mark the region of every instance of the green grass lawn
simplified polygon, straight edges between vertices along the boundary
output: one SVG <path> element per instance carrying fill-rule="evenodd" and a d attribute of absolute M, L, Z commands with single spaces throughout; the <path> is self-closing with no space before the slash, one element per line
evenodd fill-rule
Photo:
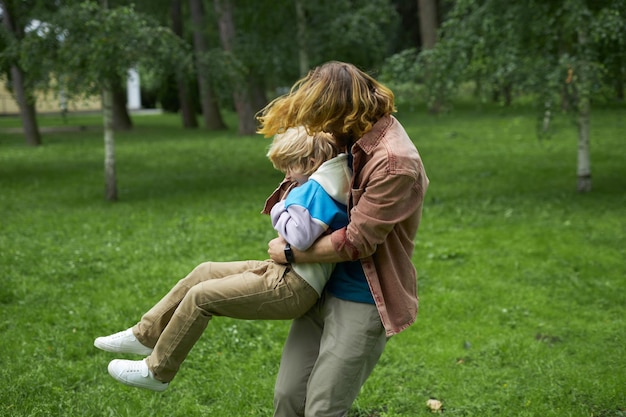
<path fill-rule="evenodd" d="M 225 132 L 184 131 L 177 115 L 134 116 L 135 130 L 116 134 L 117 171 L 120 202 L 104 202 L 102 131 L 100 117 L 71 115 L 66 122 L 55 116 L 40 117 L 40 126 L 87 126 L 82 130 L 45 133 L 41 148 L 27 148 L 21 135 L 12 131 L 20 123 L 13 118 L 0 118 L 0 416 L 271 416 L 273 384 L 289 322 L 213 320 L 166 393 L 159 394 L 122 386 L 107 375 L 106 365 L 116 356 L 93 348 L 93 338 L 129 327 L 178 280 L 200 262 L 265 258 L 267 241 L 274 236 L 268 217 L 258 214 L 265 199 L 282 177 L 265 157 L 269 139 L 236 136 L 232 116 L 228 120 L 233 129 Z M 539 140 L 536 135 L 537 115 L 527 109 L 476 108 L 464 105 L 450 114 L 436 117 L 419 111 L 398 113 L 421 153 L 431 181 L 413 261 L 419 273 L 420 311 L 416 324 L 390 341 L 383 357 L 355 403 L 350 417 L 430 416 L 426 403 L 430 397 L 443 401 L 445 416 L 626 416 L 626 196 L 625 107 L 594 109 L 592 116 L 593 192 L 585 195 L 576 194 L 576 131 L 570 119 L 558 117 L 551 137 Z"/>

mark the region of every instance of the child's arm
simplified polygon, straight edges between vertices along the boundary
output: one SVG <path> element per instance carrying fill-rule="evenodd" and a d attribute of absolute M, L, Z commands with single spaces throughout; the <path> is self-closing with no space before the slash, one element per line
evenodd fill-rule
<path fill-rule="evenodd" d="M 309 210 L 301 205 L 291 204 L 286 208 L 285 199 L 275 204 L 272 208 L 270 214 L 274 228 L 287 242 L 295 248 L 303 251 L 308 249 L 329 227 L 323 222 L 313 218 Z"/>

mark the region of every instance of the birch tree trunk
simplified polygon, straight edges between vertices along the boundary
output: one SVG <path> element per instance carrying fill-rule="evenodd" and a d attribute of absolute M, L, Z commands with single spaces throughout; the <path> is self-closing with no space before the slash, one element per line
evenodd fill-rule
<path fill-rule="evenodd" d="M 113 95 L 111 90 L 105 89 L 102 94 L 103 121 L 104 133 L 104 158 L 105 180 L 105 199 L 109 201 L 117 201 L 118 197 L 117 192 L 115 162 L 115 147 L 113 123 Z"/>
<path fill-rule="evenodd" d="M 190 0 L 190 10 L 193 26 L 194 49 L 196 57 L 196 67 L 202 107 L 202 111 L 205 127 L 211 130 L 217 130 L 226 128 L 220 112 L 210 84 L 208 71 L 202 60 L 204 55 L 208 52 L 208 47 L 202 31 L 204 22 L 204 9 L 202 0 Z"/>
<path fill-rule="evenodd" d="M 578 40 L 581 51 L 581 57 L 578 76 L 579 80 L 578 119 L 578 141 L 577 164 L 577 191 L 583 193 L 590 192 L 592 187 L 591 172 L 590 141 L 590 96 L 591 92 L 590 79 L 590 64 L 587 56 L 588 40 L 586 30 L 581 27 L 578 31 Z"/>
<path fill-rule="evenodd" d="M 592 187 L 591 170 L 590 145 L 590 107 L 588 98 L 583 98 L 581 101 L 578 116 L 578 144 L 577 167 L 577 191 L 582 193 L 590 192 Z"/>
<path fill-rule="evenodd" d="M 105 184 L 105 199 L 109 201 L 117 201 L 117 188 L 116 181 L 115 158 L 114 124 L 113 115 L 113 92 L 110 85 L 108 88 L 104 88 L 102 92 L 103 132 L 104 130 L 104 162 Z M 108 10 L 108 0 L 101 0 L 101 6 L 104 10 Z"/>

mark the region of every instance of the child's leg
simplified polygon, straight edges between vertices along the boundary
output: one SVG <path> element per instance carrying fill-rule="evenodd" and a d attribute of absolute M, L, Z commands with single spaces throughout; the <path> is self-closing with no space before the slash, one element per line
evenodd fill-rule
<path fill-rule="evenodd" d="M 243 272 L 252 268 L 257 264 L 257 261 L 239 261 L 237 262 L 208 262 L 200 264 L 185 277 L 178 282 L 164 297 L 147 312 L 143 316 L 139 322 L 133 328 L 133 333 L 142 344 L 151 348 L 154 347 L 163 330 L 167 325 L 174 312 L 189 290 L 197 284 L 204 281 L 226 277 Z"/>
<path fill-rule="evenodd" d="M 217 280 L 207 280 L 200 282 L 187 291 L 159 338 L 152 353 L 147 359 L 148 366 L 158 380 L 168 382 L 173 379 L 180 366 L 193 346 L 201 336 L 209 321 L 214 315 L 245 319 L 290 319 L 300 316 L 312 306 L 318 298 L 316 291 L 291 271 L 289 267 L 271 262 L 257 262 L 253 269 Z"/>
<path fill-rule="evenodd" d="M 224 316 L 238 319 L 259 320 L 291 320 L 304 314 L 319 298 L 317 292 L 287 265 L 278 264 L 272 261 L 251 262 L 252 268 L 222 279 L 202 282 L 194 287 L 195 295 L 194 303 L 208 316 Z"/>

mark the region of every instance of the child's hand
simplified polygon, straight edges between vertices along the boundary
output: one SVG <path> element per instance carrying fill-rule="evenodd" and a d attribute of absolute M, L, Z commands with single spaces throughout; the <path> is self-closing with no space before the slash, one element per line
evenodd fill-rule
<path fill-rule="evenodd" d="M 288 263 L 285 256 L 284 250 L 287 243 L 284 238 L 279 235 L 279 237 L 275 238 L 268 242 L 268 254 L 271 259 L 278 263 L 282 264 L 286 264 Z"/>

